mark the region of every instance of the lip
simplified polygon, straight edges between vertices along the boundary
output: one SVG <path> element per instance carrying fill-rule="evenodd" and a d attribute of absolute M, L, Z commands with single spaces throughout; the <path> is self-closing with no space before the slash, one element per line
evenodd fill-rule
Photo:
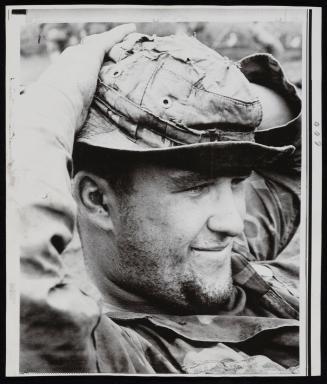
<path fill-rule="evenodd" d="M 191 250 L 190 256 L 191 256 L 190 260 L 192 264 L 198 270 L 204 269 L 209 275 L 212 271 L 216 271 L 218 267 L 219 268 L 225 266 L 229 259 L 231 254 L 230 251 L 232 247 L 232 242 L 227 244 L 214 245 L 198 246 L 193 246 L 189 249 Z"/>
<path fill-rule="evenodd" d="M 191 249 L 200 252 L 220 252 L 226 249 L 230 244 L 228 243 L 229 244 L 219 246 L 209 247 L 191 247 Z"/>

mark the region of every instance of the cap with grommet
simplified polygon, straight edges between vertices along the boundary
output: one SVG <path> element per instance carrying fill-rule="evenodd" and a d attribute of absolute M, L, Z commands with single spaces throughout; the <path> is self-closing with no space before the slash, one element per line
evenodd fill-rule
<path fill-rule="evenodd" d="M 140 152 L 160 152 L 169 156 L 176 152 L 201 157 L 225 167 L 247 167 L 268 166 L 294 152 L 294 145 L 271 145 L 257 141 L 257 130 L 262 120 L 262 106 L 249 80 L 256 82 L 256 72 L 261 73 L 260 81 L 262 86 L 271 71 L 271 78 L 278 80 L 275 69 L 269 67 L 269 61 L 274 60 L 271 55 L 261 54 L 244 59 L 240 65 L 231 65 L 231 61 L 203 44 L 193 37 L 176 35 L 163 37 L 132 34 L 114 47 L 115 57 L 106 61 L 100 71 L 98 84 L 88 117 L 77 138 L 77 142 L 112 150 Z M 291 90 L 295 87 L 287 81 L 280 68 L 280 86 Z M 295 102 L 294 116 L 300 112 L 300 100 Z M 120 76 L 123 70 L 125 76 Z"/>

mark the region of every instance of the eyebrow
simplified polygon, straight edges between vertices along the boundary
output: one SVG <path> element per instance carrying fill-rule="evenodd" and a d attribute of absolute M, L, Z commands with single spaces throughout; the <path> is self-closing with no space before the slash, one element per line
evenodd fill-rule
<path fill-rule="evenodd" d="M 226 173 L 228 172 L 213 175 L 190 171 L 184 170 L 186 171 L 174 171 L 167 176 L 172 183 L 174 187 L 179 188 L 183 188 L 191 185 L 195 185 L 201 183 L 209 183 L 215 180 L 220 177 L 227 177 L 227 176 L 235 178 L 239 177 L 242 178 L 246 178 L 250 176 L 252 172 L 248 170 L 246 171 L 234 171 L 231 173 Z"/>
<path fill-rule="evenodd" d="M 207 175 L 201 174 L 196 172 L 188 171 L 178 171 L 171 174 L 169 174 L 169 178 L 173 185 L 178 188 L 182 188 L 187 186 L 192 185 L 199 183 L 207 182 L 211 180 L 215 179 L 215 177 L 211 177 Z"/>

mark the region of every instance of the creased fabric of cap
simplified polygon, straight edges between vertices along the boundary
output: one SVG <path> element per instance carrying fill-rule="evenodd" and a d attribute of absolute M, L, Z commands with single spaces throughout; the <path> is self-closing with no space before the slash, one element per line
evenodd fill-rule
<path fill-rule="evenodd" d="M 294 120 L 299 115 L 300 103 L 293 85 L 286 81 L 282 84 L 277 78 L 284 76 L 277 61 L 269 55 L 258 55 L 246 58 L 243 62 L 235 63 L 199 42 L 196 38 L 176 35 L 161 37 L 131 34 L 121 43 L 115 46 L 110 53 L 110 60 L 105 63 L 100 72 L 97 90 L 86 122 L 78 138 L 78 142 L 110 149 L 144 152 L 176 149 L 183 152 L 187 147 L 194 155 L 210 146 L 210 152 L 217 155 L 221 164 L 236 166 L 241 163 L 252 166 L 259 161 L 263 165 L 272 163 L 281 157 L 292 153 L 295 148 L 290 145 L 271 146 L 265 142 L 263 132 L 258 136 L 263 139 L 262 144 L 256 135 L 256 130 L 262 119 L 262 105 L 254 93 L 249 80 L 263 84 L 262 76 L 272 74 L 272 89 L 278 82 L 280 95 L 289 94 L 293 86 Z M 227 155 L 232 150 L 232 163 L 230 160 L 231 154 Z"/>

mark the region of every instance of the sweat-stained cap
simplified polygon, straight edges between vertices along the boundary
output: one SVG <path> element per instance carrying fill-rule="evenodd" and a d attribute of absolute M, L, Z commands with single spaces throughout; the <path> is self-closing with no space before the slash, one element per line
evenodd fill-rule
<path fill-rule="evenodd" d="M 165 37 L 148 36 L 134 33 L 130 35 L 121 43 L 112 48 L 108 61 L 103 64 L 99 76 L 96 92 L 86 121 L 76 141 L 89 145 L 121 151 L 138 152 L 162 152 L 169 156 L 174 153 L 196 155 L 216 162 L 225 167 L 253 167 L 258 164 L 262 166 L 271 164 L 282 157 L 293 152 L 294 147 L 290 145 L 280 146 L 263 145 L 256 137 L 256 128 L 260 125 L 262 118 L 262 107 L 249 82 L 263 83 L 270 75 L 275 89 L 279 87 L 281 95 L 287 88 L 294 93 L 293 86 L 283 79 L 283 74 L 277 62 L 269 55 L 262 54 L 249 57 L 238 63 L 234 63 L 201 43 L 194 37 L 172 35 Z M 256 75 L 256 69 L 260 67 L 260 74 Z"/>

